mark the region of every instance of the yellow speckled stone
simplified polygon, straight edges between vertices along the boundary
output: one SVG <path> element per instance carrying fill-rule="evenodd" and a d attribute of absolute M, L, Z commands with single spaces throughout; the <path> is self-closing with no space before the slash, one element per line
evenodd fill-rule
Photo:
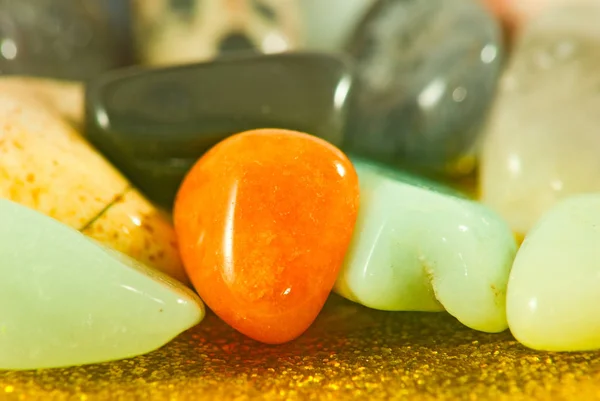
<path fill-rule="evenodd" d="M 154 353 L 128 360 L 78 368 L 38 371 L 0 373 L 0 398 L 53 401 L 58 400 L 172 400 L 176 401 L 233 400 L 289 400 L 302 399 L 325 400 L 500 400 L 584 401 L 600 399 L 600 353 L 591 352 L 564 354 L 537 352 L 520 345 L 509 333 L 487 334 L 470 330 L 445 313 L 405 313 L 373 311 L 333 295 L 314 325 L 299 340 L 279 346 L 263 345 L 246 338 L 210 314 L 201 324 Z"/>
<path fill-rule="evenodd" d="M 188 282 L 174 242 L 175 235 L 171 224 L 158 210 L 130 186 L 129 182 L 101 155 L 92 148 L 72 125 L 78 125 L 82 107 L 80 89 L 78 85 L 45 80 L 0 78 L 0 199 L 8 199 L 36 210 L 81 231 L 85 234 L 150 266 L 155 267 L 181 281 Z"/>

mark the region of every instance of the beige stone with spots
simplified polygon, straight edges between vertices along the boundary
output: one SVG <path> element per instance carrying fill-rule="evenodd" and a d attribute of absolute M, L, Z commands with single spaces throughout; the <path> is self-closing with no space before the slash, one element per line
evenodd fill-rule
<path fill-rule="evenodd" d="M 136 191 L 131 188 L 115 201 L 108 210 L 82 230 L 83 233 L 103 243 L 111 244 L 114 249 L 125 253 L 134 258 L 145 262 L 146 264 L 160 266 L 162 271 L 183 282 L 188 283 L 188 279 L 179 263 L 172 263 L 179 260 L 178 250 L 172 228 L 165 216 Z"/>
<path fill-rule="evenodd" d="M 83 108 L 71 97 L 71 106 L 61 110 L 58 106 L 60 93 L 64 93 L 65 86 L 39 81 L 40 85 L 31 82 L 25 83 L 3 77 L 0 81 L 0 198 L 6 198 L 41 212 L 83 232 L 105 244 L 121 251 L 180 280 L 187 280 L 174 243 L 175 239 L 173 228 L 165 217 L 131 187 L 128 181 L 84 140 L 67 120 L 71 117 L 77 118 L 76 110 Z"/>

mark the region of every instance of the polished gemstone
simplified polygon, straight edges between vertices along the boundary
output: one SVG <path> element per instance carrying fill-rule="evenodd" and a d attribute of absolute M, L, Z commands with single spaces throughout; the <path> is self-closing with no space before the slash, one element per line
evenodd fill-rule
<path fill-rule="evenodd" d="M 87 79 L 107 70 L 130 62 L 130 41 L 127 34 L 129 19 L 128 1 L 116 0 L 97 1 L 91 0 L 12 0 L 0 2 L 0 74 L 30 75 L 79 80 Z"/>
<path fill-rule="evenodd" d="M 576 351 L 600 349 L 600 264 L 600 193 L 573 196 L 560 202 L 544 215 L 526 237 L 516 257 L 510 277 L 507 296 L 507 311 L 510 328 L 516 339 L 530 348 L 549 351 Z"/>
<path fill-rule="evenodd" d="M 302 131 L 321 137 L 334 144 L 341 144 L 346 113 L 346 98 L 351 86 L 350 71 L 343 60 L 333 56 L 313 54 L 284 54 L 286 55 L 255 56 L 204 63 L 180 67 L 170 67 L 152 70 L 127 70 L 107 75 L 91 84 L 87 93 L 87 137 L 99 149 L 154 201 L 169 207 L 185 174 L 203 153 L 227 136 L 246 130 L 262 128 L 282 128 Z"/>
<path fill-rule="evenodd" d="M 507 328 L 505 305 L 506 287 L 511 266 L 516 250 L 515 241 L 507 225 L 492 211 L 441 186 L 355 159 L 354 164 L 360 180 L 361 206 L 352 242 L 335 286 L 335 291 L 346 298 L 371 308 L 393 311 L 447 311 L 468 327 L 487 332 L 500 332 Z"/>
<path fill-rule="evenodd" d="M 120 250 L 146 264 L 156 267 L 180 280 L 185 281 L 186 276 L 178 254 L 173 228 L 160 212 L 132 189 L 130 184 L 65 121 L 57 109 L 52 108 L 39 94 L 43 92 L 10 89 L 0 82 L 0 197 L 22 204 L 58 220 L 95 238 L 107 245 Z"/>
<path fill-rule="evenodd" d="M 133 0 L 134 28 L 138 52 L 143 62 L 147 64 L 177 64 L 208 60 L 226 54 L 245 52 L 277 53 L 296 49 L 302 42 L 302 26 L 298 6 L 298 0 L 187 0 L 183 1 L 163 0 Z"/>
<path fill-rule="evenodd" d="M 357 62 L 357 82 L 352 98 L 346 149 L 358 155 L 389 164 L 419 170 L 456 175 L 470 172 L 474 166 L 474 149 L 480 129 L 494 95 L 503 57 L 500 27 L 485 6 L 476 0 L 379 0 L 369 12 L 356 31 L 349 50 Z"/>
<path fill-rule="evenodd" d="M 0 200 L 0 311 L 0 369 L 36 369 L 95 363 L 132 357 L 152 351 L 162 346 L 182 332 L 200 322 L 204 315 L 204 308 L 199 298 L 184 286 L 164 275 L 150 269 L 124 255 L 96 243 L 75 230 L 33 210 L 6 200 Z"/>
<path fill-rule="evenodd" d="M 332 289 L 352 235 L 359 204 L 358 180 L 352 165 L 343 153 L 322 139 L 292 131 L 273 129 L 265 129 L 245 132 L 226 139 L 201 158 L 183 182 L 175 203 L 174 218 L 183 261 L 193 284 L 207 305 L 228 324 L 250 337 L 266 343 L 282 343 L 300 336 L 315 319 Z"/>
<path fill-rule="evenodd" d="M 597 90 L 600 86 L 600 77 L 597 72 L 600 59 L 600 3 L 582 3 L 550 8 L 532 21 L 517 44 L 514 55 L 502 80 L 496 104 L 491 114 L 481 157 L 481 195 L 483 202 L 499 212 L 509 223 L 514 231 L 522 235 L 527 233 L 537 220 L 559 200 L 573 194 L 600 191 L 600 136 L 597 131 L 600 124 L 600 97 Z"/>

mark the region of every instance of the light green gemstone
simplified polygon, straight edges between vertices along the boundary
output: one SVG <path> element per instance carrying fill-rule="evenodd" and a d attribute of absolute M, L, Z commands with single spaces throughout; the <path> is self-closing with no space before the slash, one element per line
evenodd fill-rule
<path fill-rule="evenodd" d="M 102 246 L 75 230 L 37 212 L 5 200 L 0 200 L 0 369 L 28 369 L 58 367 L 95 363 L 126 358 L 146 353 L 161 347 L 183 331 L 199 323 L 204 316 L 204 306 L 198 297 L 180 283 L 133 260 L 126 256 Z"/>
<path fill-rule="evenodd" d="M 516 257 L 510 277 L 507 296 L 507 312 L 510 329 L 517 340 L 534 349 L 550 351 L 579 351 L 600 349 L 600 194 L 574 196 L 560 202 L 546 213 L 527 235 Z"/>
<path fill-rule="evenodd" d="M 498 332 L 507 329 L 505 302 L 507 281 L 516 251 L 516 242 L 508 226 L 492 211 L 477 203 L 455 195 L 452 190 L 430 184 L 420 185 L 418 179 L 394 173 L 359 160 L 353 160 L 360 180 L 361 200 L 359 214 L 352 243 L 334 289 L 339 294 L 351 300 L 371 308 L 393 311 L 437 311 L 446 310 L 464 324 L 474 329 L 489 332 Z"/>

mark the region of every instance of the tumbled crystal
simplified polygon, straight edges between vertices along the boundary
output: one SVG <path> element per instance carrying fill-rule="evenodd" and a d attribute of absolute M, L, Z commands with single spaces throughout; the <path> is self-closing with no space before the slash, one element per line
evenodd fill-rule
<path fill-rule="evenodd" d="M 112 68 L 130 63 L 131 50 L 128 35 L 128 2 L 120 0 L 96 1 L 84 0 L 12 0 L 0 2 L 0 74 L 9 74 L 30 75 L 78 80 L 87 79 Z"/>
<path fill-rule="evenodd" d="M 560 202 L 547 213 L 542 218 L 528 234 L 517 254 L 510 277 L 507 295 L 507 311 L 509 326 L 515 338 L 528 347 L 548 351 L 579 351 L 600 349 L 600 264 L 600 194 L 575 195 Z"/>
<path fill-rule="evenodd" d="M 494 95 L 502 60 L 501 28 L 485 6 L 476 0 L 391 0 L 377 2 L 360 25 L 349 48 L 357 63 L 357 82 L 352 98 L 346 149 L 358 155 L 389 164 L 422 170 L 456 174 L 469 173 L 474 167 L 474 148 L 481 125 Z"/>
<path fill-rule="evenodd" d="M 202 320 L 205 310 L 199 298 L 180 283 L 146 267 L 124 255 L 102 246 L 69 227 L 30 209 L 6 200 L 0 200 L 0 369 L 37 369 L 96 363 L 127 358 L 153 351 Z"/>
<path fill-rule="evenodd" d="M 181 1 L 159 0 L 134 0 L 133 4 L 135 36 L 138 52 L 142 62 L 149 64 L 178 64 L 208 60 L 224 54 L 247 52 L 277 53 L 296 49 L 302 41 L 302 26 L 298 8 L 298 0 L 209 0 L 191 0 Z"/>
<path fill-rule="evenodd" d="M 264 129 L 245 132 L 226 139 L 202 157 L 186 177 L 178 193 L 174 211 L 174 221 L 184 264 L 194 286 L 210 308 L 232 327 L 254 339 L 268 343 L 282 343 L 298 337 L 309 327 L 323 306 L 334 284 L 353 232 L 359 201 L 359 191 L 356 173 L 346 156 L 332 145 L 316 137 L 296 132 L 276 129 Z"/>
<path fill-rule="evenodd" d="M 40 97 L 43 92 L 11 89 L 0 82 L 0 179 L 0 197 L 14 201 L 41 212 L 91 236 L 105 244 L 121 251 L 182 281 L 187 281 L 177 250 L 173 228 L 166 218 L 153 206 L 133 189 L 130 184 L 65 121 L 58 110 L 50 106 L 52 96 Z"/>
<path fill-rule="evenodd" d="M 507 328 L 505 305 L 506 287 L 511 266 L 516 250 L 515 241 L 507 225 L 491 210 L 442 186 L 355 159 L 354 164 L 360 179 L 361 204 L 353 239 L 334 289 L 339 294 L 353 301 L 372 308 L 391 311 L 446 311 L 471 328 L 488 332 L 500 332 Z"/>
<path fill-rule="evenodd" d="M 502 79 L 497 102 L 491 114 L 482 151 L 480 180 L 482 201 L 497 211 L 507 220 L 514 231 L 522 235 L 526 233 L 538 219 L 560 199 L 573 194 L 600 191 L 600 136 L 597 131 L 600 124 L 600 97 L 597 90 L 600 86 L 600 77 L 596 71 L 600 62 L 600 4 L 591 2 L 551 7 L 530 24 L 516 47 L 508 69 Z"/>
<path fill-rule="evenodd" d="M 90 84 L 87 94 L 87 138 L 153 200 L 169 207 L 185 174 L 203 153 L 227 136 L 246 130 L 269 127 L 297 130 L 321 137 L 334 144 L 341 144 L 347 107 L 346 98 L 351 86 L 350 70 L 343 59 L 327 55 L 297 53 L 265 56 L 254 56 L 183 66 L 154 69 L 127 70 L 110 74 Z"/>

